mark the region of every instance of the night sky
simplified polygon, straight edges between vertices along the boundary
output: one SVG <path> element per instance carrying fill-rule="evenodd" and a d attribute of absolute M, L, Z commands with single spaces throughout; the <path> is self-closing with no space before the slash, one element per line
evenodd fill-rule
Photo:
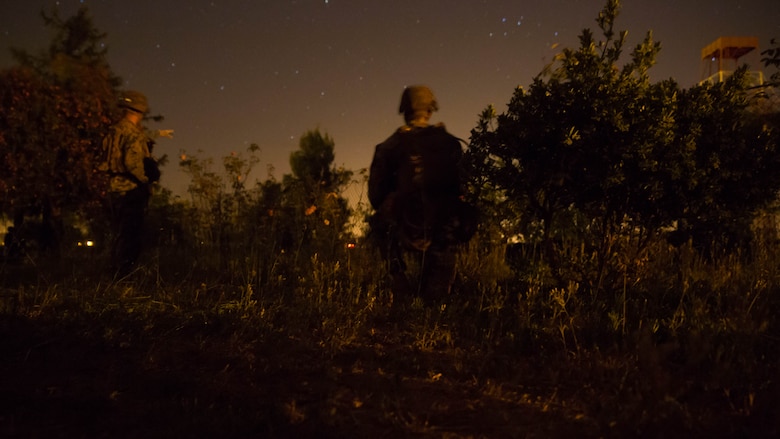
<path fill-rule="evenodd" d="M 156 150 L 173 158 L 164 171 L 164 185 L 183 195 L 187 184 L 176 163 L 181 150 L 219 159 L 230 152 L 243 152 L 252 143 L 259 144 L 261 161 L 253 176 L 265 180 L 267 165 L 274 165 L 277 179 L 289 171 L 288 159 L 304 131 L 317 128 L 335 139 L 336 164 L 354 170 L 369 166 L 374 147 L 403 122 L 396 111 L 404 85 L 428 84 L 438 97 L 440 109 L 432 121 L 445 123 L 452 133 L 467 140 L 481 110 L 491 103 L 502 113 L 516 85 L 527 86 L 561 48 L 578 46 L 578 37 L 584 27 L 597 31 L 596 18 L 605 0 L 195 0 L 179 1 L 151 0 L 0 0 L 0 69 L 12 66 L 9 46 L 36 52 L 52 39 L 38 12 L 57 6 L 63 19 L 72 16 L 81 4 L 87 5 L 97 28 L 108 33 L 109 62 L 128 88 L 143 91 L 149 98 L 153 113 L 164 115 L 166 121 L 149 127 L 175 129 L 175 139 L 161 139 Z M 615 28 L 630 31 L 626 55 L 650 30 L 663 47 L 651 74 L 653 81 L 673 77 L 685 88 L 702 79 L 701 49 L 720 36 L 757 36 L 762 50 L 769 47 L 770 38 L 780 38 L 780 0 L 625 0 Z M 744 59 L 760 67 L 758 53 Z"/>

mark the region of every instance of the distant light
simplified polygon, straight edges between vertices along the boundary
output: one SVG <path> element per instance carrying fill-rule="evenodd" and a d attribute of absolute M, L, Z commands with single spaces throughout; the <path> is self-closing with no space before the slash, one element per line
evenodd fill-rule
<path fill-rule="evenodd" d="M 356 245 L 355 243 L 348 243 L 346 248 L 353 249 L 357 246 Z"/>
<path fill-rule="evenodd" d="M 89 247 L 90 247 L 94 246 L 94 242 L 90 240 L 86 241 L 86 246 Z"/>

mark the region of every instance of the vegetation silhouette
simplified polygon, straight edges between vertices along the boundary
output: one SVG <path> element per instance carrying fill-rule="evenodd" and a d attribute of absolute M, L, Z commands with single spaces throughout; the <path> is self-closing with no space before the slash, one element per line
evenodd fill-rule
<path fill-rule="evenodd" d="M 20 244 L 0 265 L 0 433 L 6 437 L 70 436 L 151 437 L 192 436 L 331 437 L 544 437 L 777 436 L 780 398 L 776 372 L 780 369 L 780 249 L 777 238 L 776 211 L 779 111 L 770 88 L 759 93 L 746 87 L 742 71 L 725 83 L 681 88 L 671 79 L 652 84 L 647 73 L 661 47 L 649 34 L 619 67 L 626 34 L 614 30 L 620 2 L 608 0 L 596 20 L 602 35 L 583 30 L 578 48 L 566 48 L 526 89 L 516 89 L 505 114 L 487 106 L 473 131 L 466 153 L 470 200 L 482 210 L 479 232 L 459 256 L 453 294 L 432 306 L 418 301 L 391 313 L 388 281 L 377 251 L 356 231 L 371 212 L 363 199 L 346 201 L 347 188 L 365 185 L 366 173 L 334 167 L 336 141 L 318 129 L 306 131 L 291 158 L 291 174 L 254 181 L 262 150 L 256 145 L 218 160 L 183 151 L 179 163 L 191 180 L 185 198 L 159 187 L 149 204 L 148 250 L 131 281 L 106 274 L 100 184 L 92 172 L 100 137 L 114 116 L 117 85 L 86 9 L 69 20 L 43 15 L 56 31 L 52 49 L 40 56 L 20 55 L 20 64 L 0 73 L 0 209 L 5 219 L 15 220 Z M 56 223 L 60 259 L 33 244 L 38 225 Z M 777 51 L 765 52 L 767 67 L 777 67 Z"/>

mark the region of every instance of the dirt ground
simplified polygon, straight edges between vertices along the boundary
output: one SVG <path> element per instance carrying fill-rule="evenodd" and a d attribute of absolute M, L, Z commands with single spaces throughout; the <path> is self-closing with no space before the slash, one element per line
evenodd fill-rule
<path fill-rule="evenodd" d="M 75 323 L 49 319 L 2 318 L 0 328 L 0 436 L 11 438 L 102 438 L 241 437 L 394 438 L 398 437 L 493 438 L 622 437 L 770 437 L 778 432 L 773 411 L 745 414 L 734 405 L 739 396 L 701 389 L 687 393 L 686 407 L 638 407 L 625 389 L 616 388 L 625 369 L 618 359 L 612 366 L 603 357 L 591 370 L 575 370 L 533 353 L 510 359 L 499 354 L 448 348 L 422 350 L 413 346 L 403 328 L 394 323 L 378 322 L 364 339 L 338 348 L 324 346 L 320 340 L 277 332 L 260 335 L 226 322 L 184 321 L 147 323 L 141 320 L 112 325 L 108 315 L 96 321 Z M 620 403 L 628 401 L 623 412 Z"/>

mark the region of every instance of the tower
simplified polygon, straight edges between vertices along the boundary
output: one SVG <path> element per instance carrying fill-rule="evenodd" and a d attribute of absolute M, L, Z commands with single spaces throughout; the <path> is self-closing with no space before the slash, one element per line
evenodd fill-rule
<path fill-rule="evenodd" d="M 754 69 L 758 67 L 758 59 L 746 61 L 742 58 L 749 54 L 754 57 L 758 57 L 758 37 L 720 37 L 702 49 L 701 53 L 702 65 L 702 78 L 700 83 L 708 82 L 715 83 L 724 81 L 741 65 L 739 60 L 743 59 L 743 64 L 747 64 Z M 759 86 L 763 84 L 763 73 L 759 70 L 751 70 L 749 73 L 751 86 Z"/>

